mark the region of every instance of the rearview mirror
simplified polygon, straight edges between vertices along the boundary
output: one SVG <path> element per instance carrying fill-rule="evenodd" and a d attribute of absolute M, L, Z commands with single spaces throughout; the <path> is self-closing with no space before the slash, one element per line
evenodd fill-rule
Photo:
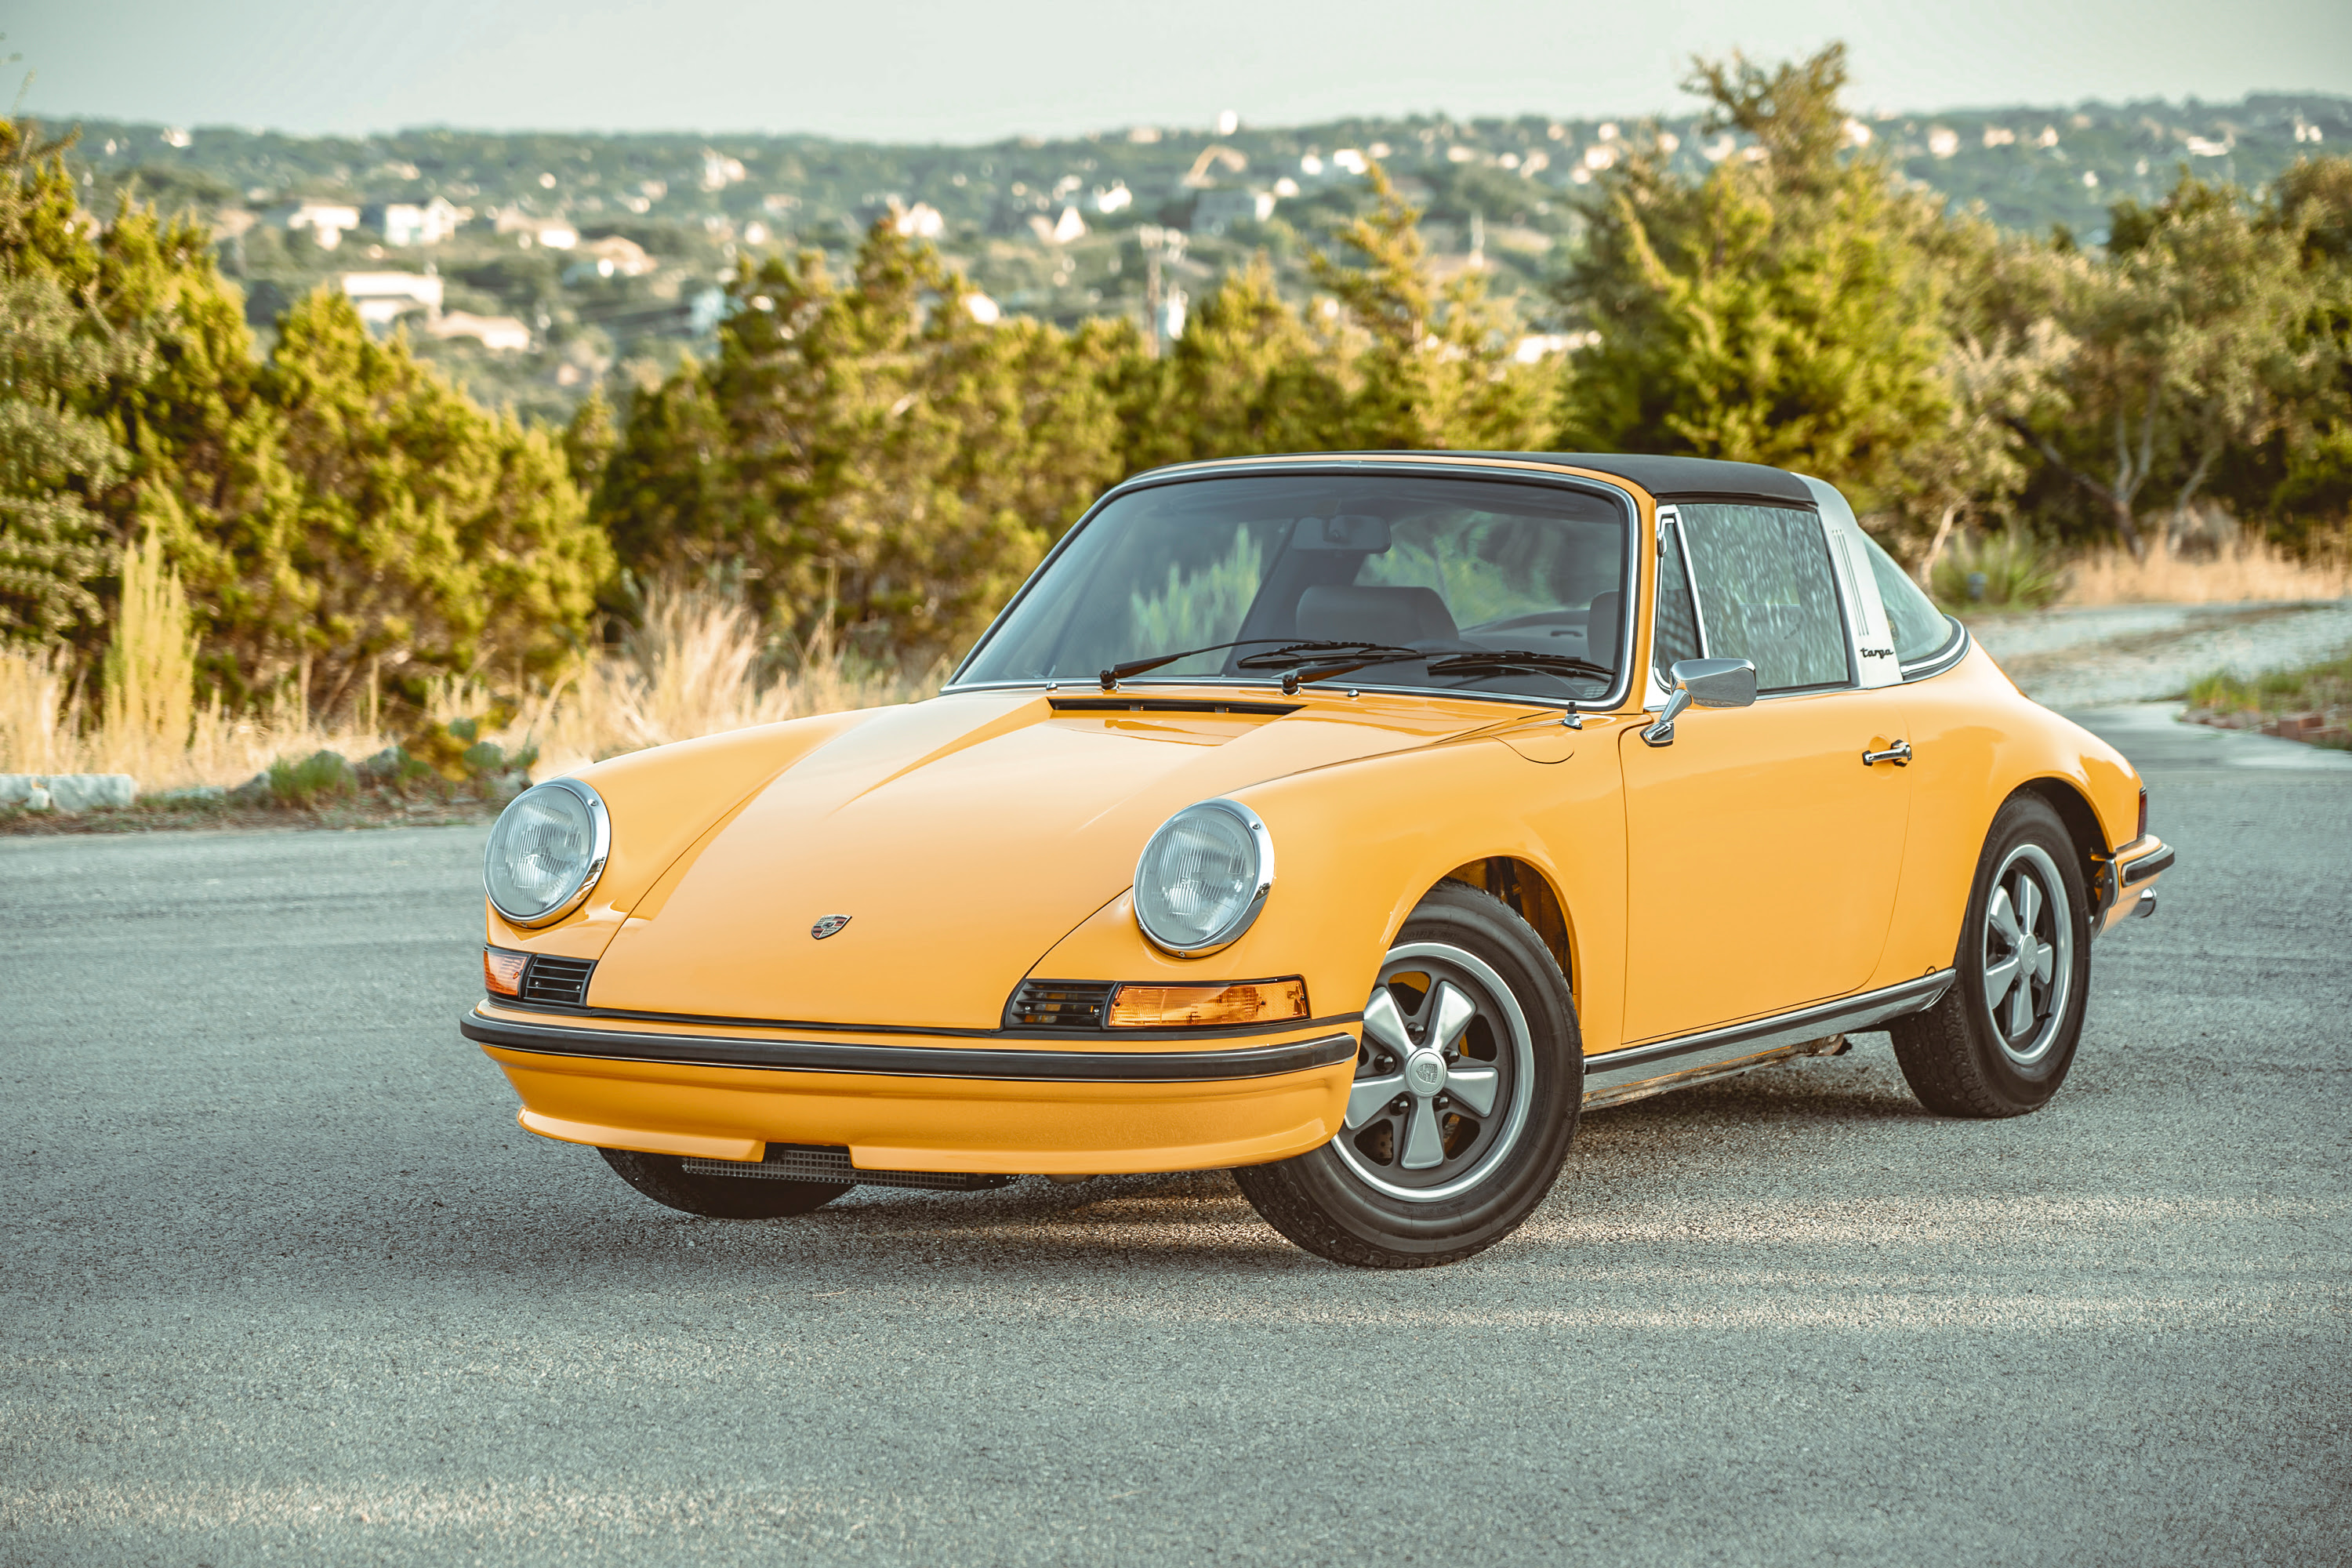
<path fill-rule="evenodd" d="M 1312 517 L 1299 519 L 1289 542 L 1292 550 L 1381 553 L 1391 548 L 1389 522 L 1376 515 L 1342 513 L 1327 519 Z"/>
<path fill-rule="evenodd" d="M 1720 709 L 1751 707 L 1758 698 L 1758 679 L 1755 665 L 1747 658 L 1678 659 L 1668 671 L 1675 689 L 1658 720 L 1641 733 L 1651 746 L 1664 746 L 1673 743 L 1675 721 L 1691 707 Z"/>

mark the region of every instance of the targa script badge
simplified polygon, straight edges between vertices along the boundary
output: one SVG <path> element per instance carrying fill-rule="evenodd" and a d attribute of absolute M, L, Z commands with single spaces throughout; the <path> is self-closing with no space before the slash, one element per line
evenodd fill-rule
<path fill-rule="evenodd" d="M 849 924 L 852 917 L 841 914 L 831 914 L 819 919 L 811 928 L 811 936 L 817 940 L 824 940 L 838 933 Z"/>

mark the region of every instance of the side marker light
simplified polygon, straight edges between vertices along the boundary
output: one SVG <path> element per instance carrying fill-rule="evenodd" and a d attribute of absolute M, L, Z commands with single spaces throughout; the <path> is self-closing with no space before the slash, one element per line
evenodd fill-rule
<path fill-rule="evenodd" d="M 518 996 L 523 974 L 530 954 L 487 946 L 482 953 L 486 990 L 495 995 Z"/>
<path fill-rule="evenodd" d="M 1220 984 L 1171 986 L 1129 984 L 1120 985 L 1114 996 L 1105 1022 L 1113 1028 L 1202 1027 L 1276 1022 L 1310 1016 L 1303 978 L 1291 978 Z"/>

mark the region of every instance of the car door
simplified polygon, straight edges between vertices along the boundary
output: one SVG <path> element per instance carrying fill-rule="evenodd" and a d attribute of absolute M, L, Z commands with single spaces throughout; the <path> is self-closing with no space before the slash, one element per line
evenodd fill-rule
<path fill-rule="evenodd" d="M 1654 613 L 1654 703 L 1663 704 L 1671 664 L 1686 657 L 1748 658 L 1759 668 L 1759 700 L 1748 709 L 1691 710 L 1675 724 L 1670 744 L 1649 744 L 1641 727 L 1624 731 L 1622 743 L 1628 838 L 1628 951 L 1624 1039 L 1631 1043 L 1672 1037 L 1801 1006 L 1859 989 L 1868 979 L 1886 938 L 1903 854 L 1909 796 L 1906 771 L 1890 760 L 1866 763 L 1864 753 L 1887 751 L 1902 737 L 1900 704 L 1893 691 L 1863 688 L 1849 613 L 1820 514 L 1782 505 L 1704 502 L 1661 510 Z"/>

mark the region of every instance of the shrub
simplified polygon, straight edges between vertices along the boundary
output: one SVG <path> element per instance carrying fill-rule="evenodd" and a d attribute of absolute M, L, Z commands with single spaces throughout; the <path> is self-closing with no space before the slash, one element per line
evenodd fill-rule
<path fill-rule="evenodd" d="M 2273 668 L 2251 677 L 2242 677 L 2227 670 L 2218 670 L 2194 681 L 2189 689 L 2188 702 L 2191 709 L 2221 713 L 2249 712 L 2267 714 L 2333 708 L 2352 704 L 2352 649 L 2337 658 L 2301 668 Z"/>
<path fill-rule="evenodd" d="M 1944 607 L 1956 613 L 1993 609 L 2039 609 L 2055 601 L 2065 590 L 2065 576 L 2054 555 L 2026 532 L 2014 529 L 1985 539 L 1958 541 L 1932 568 L 1929 591 Z"/>
<path fill-rule="evenodd" d="M 356 789 L 357 778 L 350 763 L 339 753 L 322 750 L 298 763 L 282 758 L 271 764 L 268 775 L 270 792 L 279 804 L 291 807 L 308 807 L 321 802 L 349 797 Z"/>

